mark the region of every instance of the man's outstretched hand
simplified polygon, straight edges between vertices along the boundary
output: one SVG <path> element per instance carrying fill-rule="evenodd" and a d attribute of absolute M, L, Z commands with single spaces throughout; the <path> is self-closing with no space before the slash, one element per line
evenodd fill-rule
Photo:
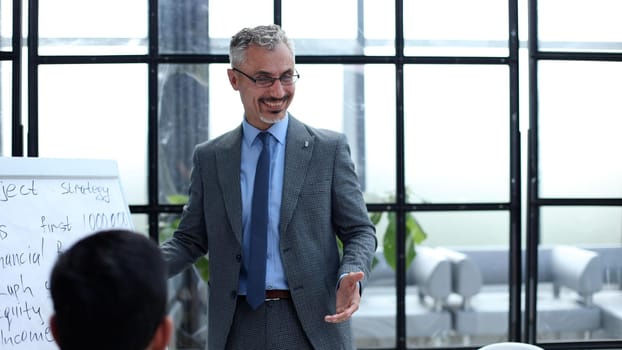
<path fill-rule="evenodd" d="M 359 309 L 360 299 L 359 283 L 364 277 L 364 272 L 351 272 L 342 278 L 339 284 L 336 295 L 336 313 L 332 315 L 326 315 L 324 319 L 326 322 L 333 323 L 339 323 L 348 320 L 352 315 L 355 312 Z"/>

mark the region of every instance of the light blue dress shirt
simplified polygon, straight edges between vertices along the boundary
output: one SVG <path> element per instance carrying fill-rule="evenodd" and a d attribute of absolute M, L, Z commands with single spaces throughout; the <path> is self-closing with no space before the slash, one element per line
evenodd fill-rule
<path fill-rule="evenodd" d="M 271 152 L 269 202 L 269 209 L 266 276 L 266 289 L 289 289 L 285 275 L 279 247 L 279 233 L 280 211 L 283 185 L 286 138 L 289 114 L 283 120 L 272 125 L 267 131 L 271 134 L 270 141 Z M 262 148 L 262 142 L 256 138 L 261 131 L 248 123 L 245 118 L 242 123 L 243 131 L 243 138 L 241 148 L 241 172 L 240 176 L 241 182 L 242 208 L 243 242 L 243 268 L 240 277 L 239 294 L 246 295 L 247 287 L 247 271 L 251 231 L 251 207 L 256 167 L 257 161 Z"/>

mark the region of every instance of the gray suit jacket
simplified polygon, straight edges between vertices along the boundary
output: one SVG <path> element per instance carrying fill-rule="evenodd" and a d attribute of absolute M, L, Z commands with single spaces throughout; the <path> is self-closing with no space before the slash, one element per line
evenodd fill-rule
<path fill-rule="evenodd" d="M 350 321 L 339 324 L 330 324 L 323 321 L 324 316 L 335 313 L 336 287 L 339 276 L 344 273 L 362 271 L 369 277 L 373 254 L 377 245 L 374 226 L 370 221 L 345 136 L 335 132 L 312 128 L 290 116 L 287 134 L 281 219 L 279 226 L 281 254 L 294 305 L 303 328 L 315 349 L 353 349 Z M 242 130 L 241 126 L 225 134 L 197 146 L 194 154 L 188 204 L 184 208 L 180 224 L 172 239 L 162 244 L 162 250 L 169 265 L 169 276 L 177 274 L 208 252 L 210 261 L 208 342 L 210 350 L 224 349 L 236 306 L 238 282 L 242 259 L 242 211 L 240 181 L 240 169 Z M 343 254 L 341 258 L 336 241 L 336 235 L 343 243 Z"/>

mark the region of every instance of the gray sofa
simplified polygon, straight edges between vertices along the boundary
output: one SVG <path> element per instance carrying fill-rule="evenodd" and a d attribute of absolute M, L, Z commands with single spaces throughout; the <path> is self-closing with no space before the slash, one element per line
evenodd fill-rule
<path fill-rule="evenodd" d="M 508 249 L 503 247 L 479 247 L 459 248 L 418 246 L 417 256 L 407 271 L 406 312 L 407 343 L 411 345 L 432 344 L 466 345 L 477 342 L 487 342 L 507 338 L 509 302 L 508 293 Z M 618 338 L 622 335 L 622 294 L 620 289 L 622 258 L 622 247 L 579 247 L 561 246 L 539 247 L 537 317 L 538 337 L 565 339 L 581 339 L 595 336 Z M 379 254 L 379 264 L 372 272 L 368 286 L 364 292 L 360 310 L 353 316 L 354 335 L 359 347 L 389 347 L 395 345 L 395 274 Z"/>
<path fill-rule="evenodd" d="M 452 319 L 451 312 L 443 307 L 443 302 L 451 293 L 449 280 L 451 273 L 451 265 L 442 255 L 433 249 L 422 247 L 418 250 L 418 259 L 414 260 L 407 272 L 407 283 L 405 307 L 407 333 L 409 337 L 409 343 L 419 345 L 426 343 L 438 344 L 449 335 L 452 330 Z M 379 262 L 374 269 L 368 285 L 364 292 L 359 310 L 355 313 L 352 322 L 354 337 L 358 347 L 382 347 L 389 348 L 395 346 L 396 312 L 396 304 L 395 275 L 380 253 L 377 257 Z"/>
<path fill-rule="evenodd" d="M 539 265 L 537 311 L 537 329 L 540 336 L 559 338 L 589 338 L 593 332 L 601 328 L 601 310 L 592 303 L 592 296 L 603 288 L 603 265 L 598 253 L 570 246 L 556 246 L 539 249 L 538 261 Z M 451 310 L 454 317 L 453 327 L 456 335 L 461 336 L 464 344 L 470 343 L 472 337 L 482 338 L 498 336 L 505 337 L 508 330 L 509 293 L 507 287 L 509 273 L 508 268 L 508 252 L 501 250 L 497 251 L 467 250 L 462 252 L 450 251 L 449 257 L 455 269 L 462 268 L 454 271 L 461 276 L 452 287 L 454 294 L 454 300 L 449 299 L 446 305 Z M 469 294 L 465 294 L 461 291 L 469 288 Z"/>

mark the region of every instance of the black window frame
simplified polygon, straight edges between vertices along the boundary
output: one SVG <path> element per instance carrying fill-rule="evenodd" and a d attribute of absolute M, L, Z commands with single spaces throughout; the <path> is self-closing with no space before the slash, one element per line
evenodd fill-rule
<path fill-rule="evenodd" d="M 405 250 L 405 217 L 410 212 L 438 211 L 504 211 L 509 213 L 510 282 L 509 325 L 508 340 L 536 343 L 537 255 L 540 231 L 540 210 L 546 206 L 611 206 L 622 207 L 622 198 L 542 198 L 538 193 L 538 63 L 545 60 L 622 62 L 622 54 L 614 53 L 541 51 L 538 45 L 538 0 L 528 0 L 528 40 L 520 42 L 518 35 L 518 0 L 508 0 L 508 45 L 509 53 L 507 57 L 404 56 L 403 0 L 395 0 L 395 56 L 337 55 L 297 55 L 297 62 L 304 64 L 390 64 L 395 66 L 396 96 L 396 145 L 396 194 L 394 203 L 367 203 L 369 212 L 382 211 L 395 212 L 397 219 L 398 254 L 396 288 L 397 307 L 396 314 L 396 349 L 406 349 L 405 289 L 406 283 Z M 404 145 L 404 65 L 423 65 L 427 64 L 454 65 L 503 65 L 509 67 L 510 99 L 507 121 L 510 126 L 509 201 L 490 203 L 410 203 L 406 201 Z M 206 63 L 228 63 L 227 55 L 160 54 L 158 50 L 158 0 L 149 0 L 149 32 L 148 53 L 144 55 L 84 56 L 43 56 L 38 54 L 38 0 L 28 0 L 27 75 L 28 82 L 27 105 L 28 134 L 24 135 L 22 108 L 22 11 L 22 0 L 13 0 L 13 25 L 12 52 L 0 51 L 0 61 L 12 61 L 12 126 L 11 155 L 15 157 L 38 157 L 38 70 L 41 65 L 66 64 L 96 64 L 143 63 L 148 66 L 148 154 L 148 205 L 129 205 L 132 213 L 148 215 L 149 237 L 158 241 L 160 214 L 177 214 L 181 212 L 181 205 L 159 204 L 158 177 L 158 68 L 162 64 Z M 529 128 L 526 175 L 527 192 L 525 232 L 526 246 L 522 247 L 521 148 L 519 97 L 519 49 L 528 47 L 529 63 Z M 610 340 L 591 340 L 574 342 L 549 342 L 538 344 L 548 349 L 614 349 L 622 347 L 622 341 Z M 274 0 L 274 24 L 282 23 L 281 0 Z M 525 287 L 525 314 L 521 315 L 521 299 L 520 290 Z M 520 252 L 526 249 L 524 277 L 520 267 L 523 263 Z"/>

